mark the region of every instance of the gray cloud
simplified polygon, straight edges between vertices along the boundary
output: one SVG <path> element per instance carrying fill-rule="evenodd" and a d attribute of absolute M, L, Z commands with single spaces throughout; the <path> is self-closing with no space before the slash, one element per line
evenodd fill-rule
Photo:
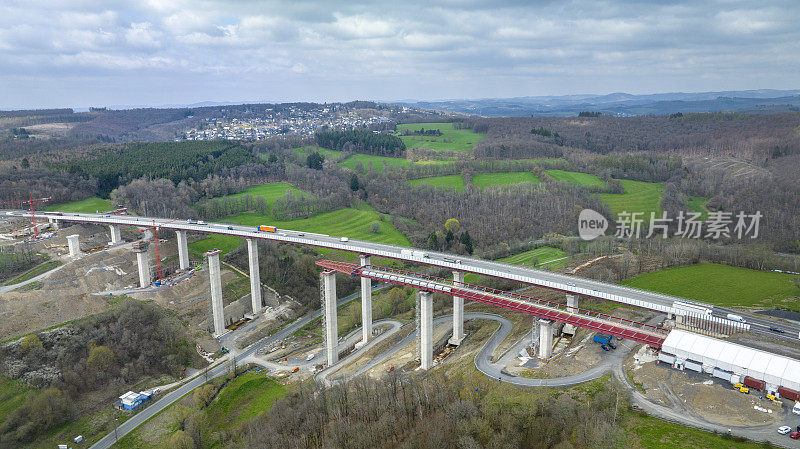
<path fill-rule="evenodd" d="M 161 104 L 216 100 L 307 100 L 326 101 L 359 98 L 387 99 L 404 98 L 432 99 L 577 93 L 690 91 L 759 88 L 796 88 L 800 62 L 800 11 L 792 1 L 751 2 L 735 0 L 701 2 L 663 1 L 448 1 L 440 2 L 354 1 L 350 2 L 294 1 L 85 0 L 61 1 L 12 0 L 0 5 L 0 108 L 118 104 Z"/>

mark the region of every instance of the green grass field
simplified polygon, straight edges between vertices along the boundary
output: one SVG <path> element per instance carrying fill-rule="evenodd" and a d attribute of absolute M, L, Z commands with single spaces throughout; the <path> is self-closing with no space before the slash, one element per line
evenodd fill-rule
<path fill-rule="evenodd" d="M 191 243 L 188 245 L 190 253 L 194 256 L 202 259 L 204 252 L 214 249 L 218 249 L 222 251 L 223 255 L 237 248 L 241 243 L 241 238 L 227 235 L 209 234 L 208 238 Z"/>
<path fill-rule="evenodd" d="M 346 236 L 350 238 L 406 246 L 410 245 L 408 239 L 387 221 L 380 221 L 381 215 L 367 206 L 361 209 L 346 208 L 331 212 L 323 213 L 307 219 L 292 220 L 288 221 L 266 220 L 264 216 L 253 213 L 243 213 L 236 216 L 226 218 L 227 221 L 245 225 L 256 226 L 263 224 L 275 226 L 279 228 L 300 231 L 311 232 L 336 236 Z M 377 233 L 371 233 L 370 229 L 373 222 L 378 222 L 381 230 Z"/>
<path fill-rule="evenodd" d="M 555 169 L 550 170 L 545 170 L 547 174 L 557 181 L 568 181 L 579 185 L 590 186 L 603 186 L 603 180 L 594 175 L 585 173 L 573 172 Z"/>
<path fill-rule="evenodd" d="M 781 273 L 760 271 L 709 263 L 703 263 L 694 265 L 666 269 L 640 275 L 634 278 L 624 281 L 623 284 L 638 288 L 674 295 L 722 306 L 769 307 L 773 306 L 798 310 L 797 298 L 800 294 L 800 290 L 791 280 L 797 276 Z"/>
<path fill-rule="evenodd" d="M 82 200 L 58 205 L 49 206 L 44 210 L 51 211 L 55 211 L 77 213 L 94 213 L 98 211 L 105 212 L 112 210 L 115 207 L 108 201 L 97 197 L 93 197 Z"/>
<path fill-rule="evenodd" d="M 615 217 L 621 212 L 627 212 L 631 213 L 640 212 L 645 213 L 642 217 L 645 221 L 649 221 L 651 212 L 660 217 L 662 213 L 660 203 L 663 193 L 664 187 L 664 183 L 652 183 L 628 180 L 621 180 L 622 185 L 625 193 L 621 194 L 600 194 L 601 199 L 610 207 Z"/>
<path fill-rule="evenodd" d="M 708 217 L 708 209 L 705 207 L 709 200 L 707 198 L 696 196 L 692 196 L 688 201 L 687 207 L 692 211 L 701 213 L 700 220 L 706 221 Z"/>
<path fill-rule="evenodd" d="M 550 270 L 554 270 L 563 267 L 568 261 L 566 252 L 558 248 L 546 247 L 542 247 L 531 250 L 508 257 L 498 260 L 501 262 L 517 265 L 526 266 L 535 266 Z"/>
<path fill-rule="evenodd" d="M 409 183 L 416 186 L 419 185 L 424 184 L 437 187 L 451 188 L 459 191 L 463 191 L 465 187 L 465 183 L 461 175 L 448 175 L 444 176 L 433 177 L 408 180 Z"/>
<path fill-rule="evenodd" d="M 645 449 L 673 449 L 696 448 L 743 449 L 756 449 L 768 447 L 773 447 L 750 441 L 741 441 L 725 438 L 721 435 L 712 433 L 662 420 L 648 415 L 626 412 L 625 417 L 625 423 L 629 434 L 628 438 L 630 443 L 632 434 L 636 436 L 636 446 Z"/>
<path fill-rule="evenodd" d="M 306 193 L 286 182 L 277 182 L 273 183 L 269 183 L 252 186 L 240 193 L 227 196 L 233 198 L 240 197 L 246 195 L 250 195 L 254 197 L 263 197 L 270 206 L 271 207 L 277 199 L 282 198 L 288 191 L 296 195 L 303 195 Z"/>
<path fill-rule="evenodd" d="M 269 409 L 274 401 L 285 395 L 286 387 L 266 376 L 265 371 L 258 372 L 251 370 L 230 381 L 219 393 L 216 399 L 209 404 L 205 411 L 209 418 L 209 422 L 220 430 L 228 429 L 235 427 Z"/>
<path fill-rule="evenodd" d="M 30 279 L 53 269 L 63 264 L 60 260 L 49 260 L 30 270 L 17 276 L 1 285 L 11 285 L 20 283 Z"/>
<path fill-rule="evenodd" d="M 485 188 L 489 186 L 507 185 L 523 183 L 532 183 L 537 184 L 541 182 L 533 173 L 527 172 L 512 172 L 510 173 L 493 173 L 476 175 L 472 177 L 472 184 L 480 188 Z"/>
<path fill-rule="evenodd" d="M 541 247 L 520 253 L 515 255 L 500 259 L 497 261 L 519 266 L 534 267 L 538 269 L 554 271 L 566 265 L 571 259 L 565 258 L 567 253 L 558 248 L 546 247 Z M 465 275 L 465 282 L 472 284 L 480 284 L 482 280 L 483 276 L 475 274 L 469 273 Z"/>
<path fill-rule="evenodd" d="M 370 162 L 372 165 L 372 171 L 383 173 L 384 164 L 388 167 L 400 167 L 405 168 L 409 167 L 411 163 L 409 160 L 401 158 L 386 157 L 362 154 L 355 154 L 340 163 L 341 166 L 355 171 L 356 164 L 360 162 L 365 170 L 370 170 Z"/>
<path fill-rule="evenodd" d="M 405 143 L 408 148 L 428 148 L 437 151 L 470 151 L 475 143 L 485 138 L 485 134 L 481 134 L 475 133 L 468 129 L 453 129 L 453 123 L 412 123 L 408 124 L 397 125 L 398 133 L 406 129 L 414 131 L 422 128 L 427 129 L 438 129 L 444 134 L 441 136 L 403 136 L 399 134 L 401 138 Z"/>

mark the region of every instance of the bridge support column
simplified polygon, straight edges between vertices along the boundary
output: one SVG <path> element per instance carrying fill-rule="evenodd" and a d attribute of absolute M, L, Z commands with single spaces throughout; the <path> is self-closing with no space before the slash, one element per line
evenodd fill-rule
<path fill-rule="evenodd" d="M 458 346 L 463 341 L 464 337 L 463 322 L 464 324 L 464 298 L 455 296 L 453 296 L 453 331 L 452 336 L 448 341 L 449 344 Z M 459 271 L 454 271 L 453 274 L 454 285 L 458 286 L 463 283 L 464 277 L 464 273 Z"/>
<path fill-rule="evenodd" d="M 433 292 L 419 291 L 419 305 L 420 327 L 419 331 L 420 341 L 420 368 L 426 371 L 432 367 L 433 357 Z"/>
<path fill-rule="evenodd" d="M 75 234 L 73 235 L 67 236 L 68 248 L 70 257 L 77 258 L 80 254 L 79 235 Z"/>
<path fill-rule="evenodd" d="M 176 231 L 177 243 L 178 248 L 179 264 L 181 270 L 187 270 L 189 266 L 188 244 L 186 231 L 178 230 L 180 231 Z"/>
<path fill-rule="evenodd" d="M 208 266 L 212 309 L 213 335 L 215 338 L 220 336 L 225 332 L 224 310 L 223 301 L 222 286 L 221 282 L 219 250 L 214 250 L 204 253 L 208 260 Z"/>
<path fill-rule="evenodd" d="M 151 280 L 150 273 L 150 263 L 146 249 L 135 249 L 134 252 L 136 253 L 139 276 L 140 287 L 144 288 L 150 285 Z"/>
<path fill-rule="evenodd" d="M 362 320 L 362 340 L 360 344 L 363 345 L 367 343 L 372 337 L 373 333 L 372 310 L 372 296 L 371 292 L 372 288 L 372 284 L 371 279 L 363 277 L 361 279 L 361 298 Z M 360 255 L 360 266 L 371 265 L 371 258 L 367 255 Z"/>
<path fill-rule="evenodd" d="M 326 350 L 328 366 L 331 366 L 338 362 L 338 332 L 337 309 L 337 301 L 335 271 L 323 271 L 321 275 L 321 288 L 323 307 L 323 313 L 325 322 Z"/>
<path fill-rule="evenodd" d="M 544 319 L 539 319 L 539 358 L 545 360 L 549 359 L 552 355 L 553 336 L 552 321 Z"/>
<path fill-rule="evenodd" d="M 260 273 L 258 257 L 258 248 L 257 241 L 253 239 L 247 239 L 247 243 L 250 275 L 251 297 L 252 312 L 254 315 L 260 312 L 262 308 L 262 295 L 260 277 Z"/>
<path fill-rule="evenodd" d="M 577 312 L 578 310 L 578 295 L 571 294 L 567 294 L 566 297 L 566 308 L 568 312 Z"/>
<path fill-rule="evenodd" d="M 109 225 L 111 240 L 109 243 L 109 246 L 114 246 L 118 245 L 122 242 L 120 229 L 119 225 Z"/>

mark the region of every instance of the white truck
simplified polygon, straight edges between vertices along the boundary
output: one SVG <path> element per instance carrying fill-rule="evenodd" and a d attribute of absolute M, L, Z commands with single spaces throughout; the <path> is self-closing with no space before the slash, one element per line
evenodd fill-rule
<path fill-rule="evenodd" d="M 746 323 L 746 321 L 742 316 L 730 313 L 728 314 L 727 314 L 726 318 L 730 320 L 735 321 L 742 323 Z"/>

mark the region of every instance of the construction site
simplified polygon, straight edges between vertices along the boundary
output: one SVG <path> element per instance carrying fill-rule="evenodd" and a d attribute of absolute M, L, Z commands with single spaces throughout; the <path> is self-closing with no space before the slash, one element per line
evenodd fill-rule
<path fill-rule="evenodd" d="M 212 364 L 230 360 L 261 367 L 290 383 L 311 379 L 330 386 L 364 374 L 377 379 L 400 373 L 419 375 L 430 369 L 459 371 L 473 365 L 488 378 L 525 387 L 570 386 L 612 375 L 629 387 L 636 407 L 680 413 L 700 427 L 721 426 L 766 433 L 775 425 L 792 419 L 792 408 L 800 395 L 794 372 L 771 379 L 772 368 L 755 375 L 749 359 L 718 374 L 722 361 L 679 352 L 671 341 L 678 335 L 708 335 L 709 344 L 734 344 L 767 354 L 778 352 L 796 358 L 800 351 L 799 342 L 752 338 L 748 325 L 706 315 L 681 315 L 680 309 L 666 314 L 643 307 L 608 307 L 595 298 L 578 303 L 579 296 L 536 285 L 510 293 L 464 283 L 457 271 L 452 280 L 370 265 L 369 256 L 361 256 L 361 264 L 321 260 L 321 311 L 298 318 L 299 303 L 251 279 L 259 260 L 251 258 L 250 272 L 219 262 L 219 251 L 207 251 L 203 260 L 189 259 L 186 243 L 202 236 L 166 227 L 175 220 L 153 225 L 126 226 L 74 223 L 56 214 L 49 221 L 33 224 L 25 219 L 5 217 L 0 226 L 3 246 L 25 245 L 56 264 L 48 271 L 2 287 L 0 310 L 7 319 L 0 324 L 2 334 L 16 336 L 108 310 L 124 297 L 154 303 L 177 314 L 187 324 L 200 356 Z M 416 306 L 409 312 L 373 321 L 365 308 L 391 284 L 417 287 Z M 361 302 L 361 325 L 339 334 L 336 321 L 337 309 L 354 300 Z M 335 281 L 336 271 L 363 279 L 361 291 L 337 301 Z M 587 266 L 585 262 L 561 269 L 574 275 Z M 433 309 L 433 304 L 448 304 L 457 294 L 467 301 Z"/>

